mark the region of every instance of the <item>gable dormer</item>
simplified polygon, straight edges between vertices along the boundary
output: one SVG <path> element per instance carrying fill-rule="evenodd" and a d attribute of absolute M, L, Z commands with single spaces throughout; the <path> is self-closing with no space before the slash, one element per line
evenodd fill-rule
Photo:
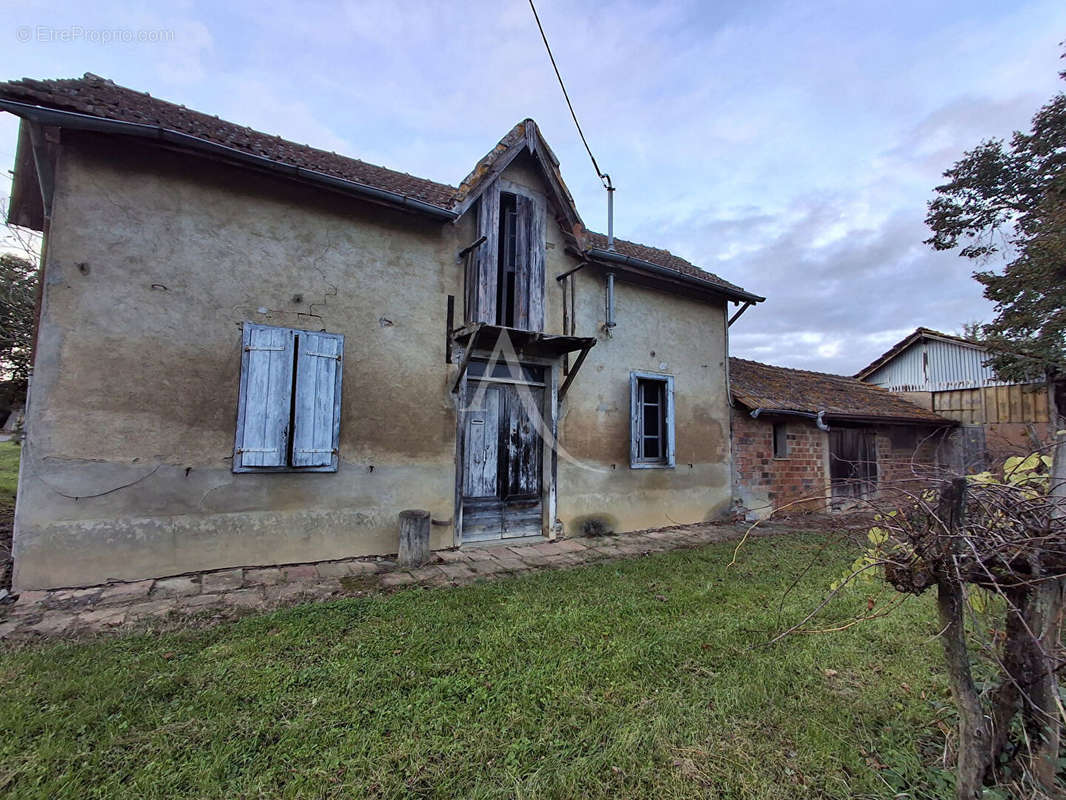
<path fill-rule="evenodd" d="M 490 184 L 478 201 L 477 215 L 478 237 L 484 237 L 484 242 L 477 248 L 467 278 L 467 307 L 470 320 L 523 330 L 542 331 L 544 327 L 545 207 L 543 199 L 525 187 L 500 178 Z"/>
<path fill-rule="evenodd" d="M 532 331 L 544 331 L 545 234 L 549 211 L 567 236 L 577 245 L 576 232 L 584 229 L 559 172 L 559 162 L 542 138 L 535 123 L 527 119 L 517 125 L 478 164 L 462 183 L 457 194 L 459 213 L 476 214 L 477 239 L 481 242 L 471 253 L 466 272 L 466 321 Z M 538 188 L 506 178 L 505 173 L 518 159 L 529 164 L 537 175 Z"/>

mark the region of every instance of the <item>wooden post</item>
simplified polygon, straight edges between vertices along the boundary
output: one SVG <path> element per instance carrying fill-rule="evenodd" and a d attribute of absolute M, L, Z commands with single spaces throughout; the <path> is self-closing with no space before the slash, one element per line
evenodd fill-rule
<path fill-rule="evenodd" d="M 401 568 L 419 567 L 427 563 L 430 558 L 430 549 L 429 540 L 431 520 L 430 512 L 418 509 L 401 511 L 399 515 L 399 542 L 398 563 Z"/>
<path fill-rule="evenodd" d="M 1037 640 L 1034 644 L 1033 655 L 1038 665 L 1029 692 L 1032 709 L 1030 726 L 1035 736 L 1033 772 L 1039 785 L 1051 794 L 1055 792 L 1062 728 L 1060 693 L 1058 677 L 1058 653 L 1061 637 L 1066 581 L 1059 579 L 1045 581 L 1034 589 L 1033 610 L 1030 627 Z M 1051 526 L 1060 530 L 1066 519 L 1066 432 L 1062 431 L 1066 423 L 1066 383 L 1048 374 L 1050 416 L 1053 423 L 1052 432 L 1055 438 L 1049 492 Z"/>
<path fill-rule="evenodd" d="M 956 478 L 942 489 L 936 514 L 943 527 L 939 551 L 938 595 L 937 600 L 941 629 L 940 639 L 944 650 L 949 682 L 959 715 L 959 738 L 956 775 L 956 800 L 979 800 L 983 791 L 983 781 L 990 757 L 988 747 L 991 735 L 972 674 L 965 632 L 965 597 L 962 584 L 954 572 L 954 555 L 965 519 L 967 482 L 965 478 Z"/>

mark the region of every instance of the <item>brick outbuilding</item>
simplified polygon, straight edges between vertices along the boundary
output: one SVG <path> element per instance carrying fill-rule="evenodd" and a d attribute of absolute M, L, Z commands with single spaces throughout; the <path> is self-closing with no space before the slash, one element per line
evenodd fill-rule
<path fill-rule="evenodd" d="M 759 518 L 776 511 L 822 511 L 853 506 L 858 501 L 876 496 L 887 489 L 920 480 L 940 465 L 949 462 L 946 434 L 956 423 L 887 391 L 846 376 L 784 368 L 731 357 L 730 362 L 734 497 L 746 517 Z"/>

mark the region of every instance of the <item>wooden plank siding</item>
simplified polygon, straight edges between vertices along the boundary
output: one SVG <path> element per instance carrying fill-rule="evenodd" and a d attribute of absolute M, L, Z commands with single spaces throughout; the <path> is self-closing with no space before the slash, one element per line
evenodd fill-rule
<path fill-rule="evenodd" d="M 504 499 L 539 499 L 541 492 L 541 457 L 543 442 L 537 431 L 536 425 L 541 415 L 543 391 L 531 390 L 528 402 L 529 408 L 524 407 L 519 386 L 503 384 L 504 422 L 503 440 L 506 444 L 506 455 L 507 463 L 504 467 L 507 481 Z"/>
<path fill-rule="evenodd" d="M 545 224 L 546 210 L 544 201 L 540 198 L 532 200 L 520 197 L 520 205 L 524 201 L 529 205 L 525 218 L 519 216 L 526 231 L 526 243 L 528 255 L 526 264 L 527 298 L 526 302 L 528 310 L 526 321 L 528 330 L 541 331 L 545 329 L 544 297 L 545 293 Z"/>
<path fill-rule="evenodd" d="M 1050 421 L 1047 391 L 1045 384 L 1035 383 L 933 392 L 933 411 L 945 417 L 967 425 L 1010 423 L 1046 423 Z"/>
<path fill-rule="evenodd" d="M 477 398 L 479 386 L 475 385 L 468 386 L 465 441 L 465 496 L 469 498 L 498 497 L 498 454 L 501 386 L 481 386 L 481 406 L 472 407 Z"/>
<path fill-rule="evenodd" d="M 485 242 L 474 251 L 474 273 L 477 282 L 473 294 L 473 309 L 468 308 L 469 321 L 496 324 L 497 265 L 499 246 L 499 225 L 500 203 L 498 184 L 495 182 L 488 187 L 479 200 L 478 217 L 478 233 L 486 237 Z"/>

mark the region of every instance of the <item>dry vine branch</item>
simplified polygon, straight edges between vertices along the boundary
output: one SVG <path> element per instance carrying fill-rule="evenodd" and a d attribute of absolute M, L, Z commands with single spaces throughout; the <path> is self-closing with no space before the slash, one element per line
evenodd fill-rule
<path fill-rule="evenodd" d="M 958 717 L 957 743 L 954 747 L 958 798 L 980 798 L 986 784 L 1001 781 L 1009 773 L 1015 792 L 1034 797 L 1055 795 L 1060 736 L 1066 715 L 1058 690 L 1058 672 L 1066 668 L 1060 641 L 1066 562 L 1066 448 L 1060 435 L 1054 461 L 1044 449 L 1028 457 L 1008 459 L 1000 476 L 987 473 L 966 478 L 934 471 L 879 486 L 877 497 L 859 500 L 856 506 L 870 512 L 874 521 L 863 523 L 871 545 L 848 571 L 802 619 L 767 640 L 765 647 L 792 635 L 839 631 L 886 615 L 910 597 L 936 588 L 940 640 Z M 879 576 L 903 598 L 874 613 L 872 606 L 846 623 L 818 628 L 808 624 L 850 585 Z M 992 690 L 975 680 L 975 666 L 998 677 Z M 749 526 L 734 553 L 733 563 L 756 526 Z M 807 575 L 818 556 L 801 571 Z M 804 498 L 789 505 L 797 505 L 816 498 Z"/>
<path fill-rule="evenodd" d="M 940 478 L 921 493 L 901 492 L 884 509 L 870 533 L 872 545 L 864 563 L 881 566 L 886 580 L 900 593 L 918 595 L 935 586 L 948 676 L 959 717 L 959 741 L 957 751 L 957 797 L 979 798 L 985 784 L 1002 777 L 1008 767 L 1033 792 L 1055 793 L 1061 729 L 1066 716 L 1058 691 L 1058 673 L 1064 666 L 1060 637 L 1066 564 L 1066 527 L 1061 510 L 1063 445 L 1060 438 L 1055 460 L 1038 454 L 1006 461 L 1002 480 L 988 473 L 976 476 Z M 991 692 L 979 692 L 973 675 L 974 653 L 972 639 L 982 626 L 975 624 L 967 631 L 967 609 L 978 605 L 1001 621 L 1002 640 L 982 644 L 998 677 L 998 686 Z"/>

